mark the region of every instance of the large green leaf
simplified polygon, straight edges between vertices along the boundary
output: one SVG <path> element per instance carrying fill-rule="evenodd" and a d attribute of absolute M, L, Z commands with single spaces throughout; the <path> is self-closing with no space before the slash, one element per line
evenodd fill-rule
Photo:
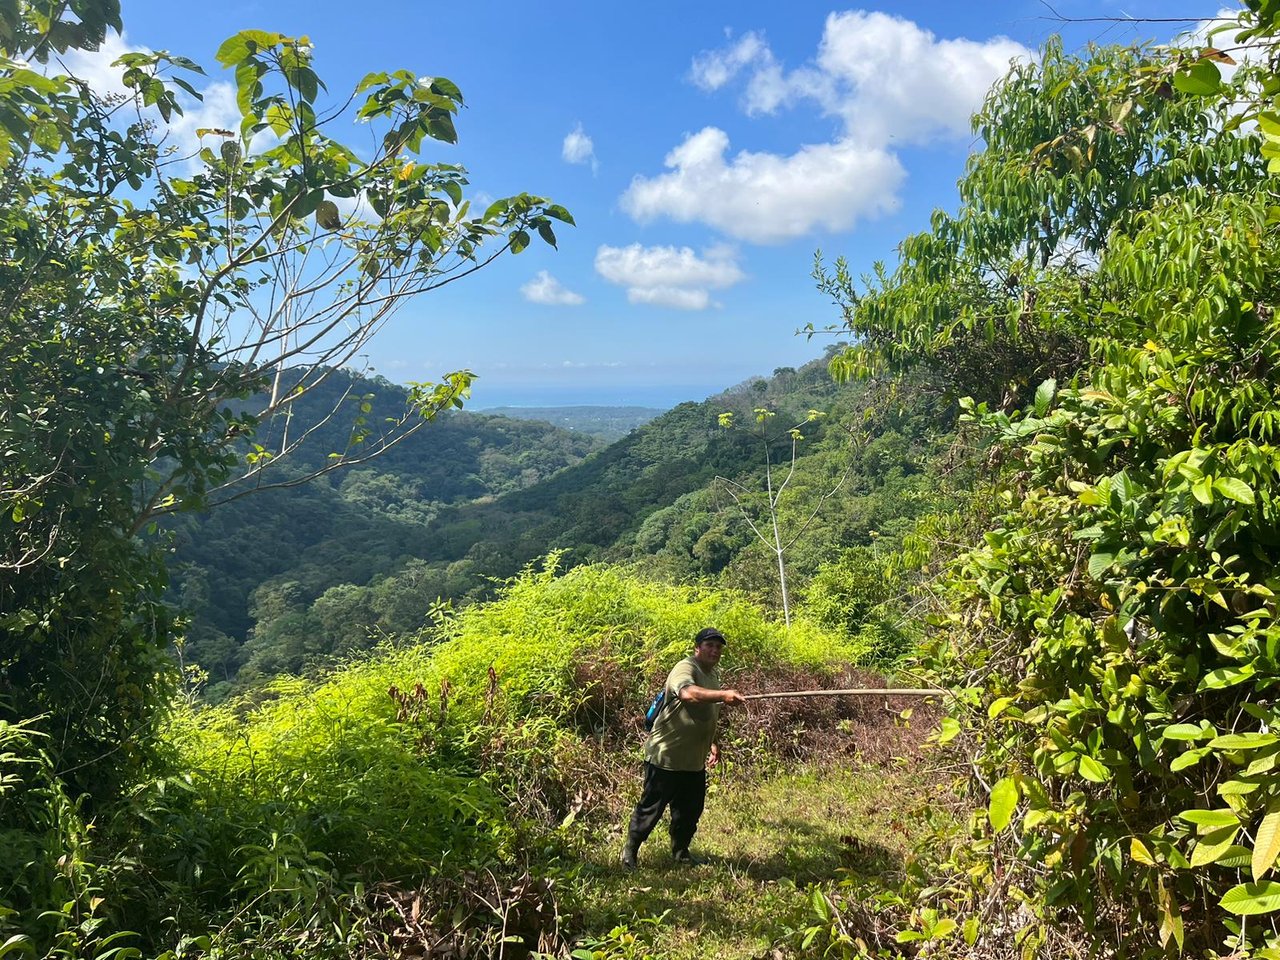
<path fill-rule="evenodd" d="M 1089 576 L 1094 579 L 1100 579 L 1115 563 L 1116 555 L 1111 549 L 1094 551 L 1089 558 L 1087 568 Z"/>
<path fill-rule="evenodd" d="M 1218 69 L 1213 63 L 1203 60 L 1195 63 L 1185 72 L 1180 72 L 1174 76 L 1174 86 L 1182 92 L 1197 96 L 1209 96 L 1218 92 L 1222 85 L 1221 75 Z"/>
<path fill-rule="evenodd" d="M 1009 776 L 998 781 L 992 788 L 989 801 L 988 818 L 993 830 L 997 832 L 1002 831 L 1009 823 L 1016 808 L 1018 800 L 1018 788 L 1015 780 Z"/>
<path fill-rule="evenodd" d="M 1238 478 L 1227 477 L 1214 480 L 1214 489 L 1218 492 L 1229 498 L 1245 504 L 1253 504 L 1255 500 L 1254 490 L 1246 483 Z"/>
<path fill-rule="evenodd" d="M 1256 669 L 1252 664 L 1246 664 L 1240 667 L 1224 667 L 1213 670 L 1203 677 L 1197 687 L 1198 691 L 1221 689 L 1241 683 L 1254 676 Z"/>
<path fill-rule="evenodd" d="M 937 738 L 938 744 L 943 744 L 947 743 L 956 737 L 961 731 L 961 725 L 955 718 L 949 717 L 944 717 L 940 724 Z"/>
<path fill-rule="evenodd" d="M 1229 751 L 1254 749 L 1270 745 L 1280 741 L 1280 737 L 1270 733 L 1250 732 L 1238 734 L 1227 734 L 1214 738 L 1209 744 L 1210 748 Z"/>
<path fill-rule="evenodd" d="M 1034 399 L 1034 409 L 1036 416 L 1043 417 L 1048 411 L 1056 394 L 1057 388 L 1056 379 L 1050 378 L 1041 383 L 1036 391 Z"/>
<path fill-rule="evenodd" d="M 1219 828 L 1227 826 L 1239 826 L 1239 818 L 1231 809 L 1188 809 L 1177 814 L 1178 818 L 1195 825 Z"/>
<path fill-rule="evenodd" d="M 810 900 L 811 908 L 817 917 L 826 923 L 830 923 L 832 919 L 832 914 L 831 907 L 826 897 L 817 885 L 812 888 Z"/>
<path fill-rule="evenodd" d="M 1259 881 L 1274 864 L 1280 852 L 1280 800 L 1272 799 L 1255 833 L 1251 864 L 1252 875 L 1255 881 Z"/>
<path fill-rule="evenodd" d="M 1240 884 L 1229 889 L 1220 899 L 1219 904 L 1223 909 L 1232 914 L 1245 916 L 1269 913 L 1280 909 L 1280 883 L 1272 881 Z"/>
<path fill-rule="evenodd" d="M 1234 869 L 1238 869 L 1249 866 L 1251 858 L 1251 850 L 1237 843 L 1231 847 L 1215 861 L 1217 865 Z"/>
<path fill-rule="evenodd" d="M 1079 762 L 1079 772 L 1082 777 L 1090 782 L 1101 783 L 1109 779 L 1111 775 L 1109 768 L 1094 758 L 1088 755 L 1081 755 Z"/>
<path fill-rule="evenodd" d="M 1212 751 L 1208 746 L 1188 750 L 1177 757 L 1170 763 L 1170 772 L 1177 772 L 1197 764 L 1205 756 Z"/>
<path fill-rule="evenodd" d="M 1206 730 L 1197 724 L 1181 723 L 1165 727 L 1162 734 L 1166 739 L 1187 741 L 1199 739 L 1209 736 L 1213 736 L 1213 729 Z"/>
<path fill-rule="evenodd" d="M 224 41 L 217 50 L 215 56 L 219 63 L 226 67 L 235 65 L 249 55 L 250 49 L 249 43 L 243 34 L 236 34 Z"/>
<path fill-rule="evenodd" d="M 1216 863 L 1230 852 L 1238 829 L 1238 823 L 1210 830 L 1197 840 L 1190 859 L 1190 866 L 1194 868 Z"/>

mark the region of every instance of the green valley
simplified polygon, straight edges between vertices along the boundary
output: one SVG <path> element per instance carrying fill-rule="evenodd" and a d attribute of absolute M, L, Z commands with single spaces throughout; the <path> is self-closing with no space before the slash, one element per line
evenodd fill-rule
<path fill-rule="evenodd" d="M 360 466 L 296 489 L 262 491 L 201 515 L 185 515 L 173 526 L 178 597 L 195 617 L 184 646 L 184 662 L 208 670 L 219 699 L 233 681 L 254 682 L 425 627 L 434 604 L 467 602 L 490 595 L 494 578 L 509 577 L 554 549 L 570 563 L 601 561 L 632 563 L 671 579 L 724 577 L 727 583 L 765 599 L 777 595 L 777 579 L 724 488 L 726 480 L 748 480 L 758 472 L 762 448 L 749 432 L 722 428 L 718 417 L 727 410 L 749 419 L 757 403 L 793 419 L 816 407 L 832 411 L 799 446 L 793 496 L 782 505 L 790 523 L 814 506 L 819 483 L 844 476 L 842 511 L 823 511 L 796 547 L 798 588 L 821 569 L 868 549 L 874 538 L 890 543 L 941 489 L 928 459 L 948 446 L 955 407 L 920 386 L 897 389 L 893 405 L 849 428 L 861 405 L 884 388 L 834 384 L 823 360 L 748 382 L 704 402 L 682 404 L 604 449 L 591 450 L 584 438 L 487 415 L 451 414 L 375 461 L 376 471 Z M 771 441 L 770 457 L 786 454 L 789 436 Z M 857 628 L 858 617 L 833 610 L 830 617 Z"/>

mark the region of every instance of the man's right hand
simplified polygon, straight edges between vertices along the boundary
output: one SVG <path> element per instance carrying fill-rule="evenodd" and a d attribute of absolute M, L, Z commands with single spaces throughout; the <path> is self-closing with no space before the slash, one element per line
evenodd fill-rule
<path fill-rule="evenodd" d="M 723 696 L 722 703 L 729 705 L 745 705 L 747 701 L 745 697 L 740 692 L 735 689 L 723 690 Z"/>

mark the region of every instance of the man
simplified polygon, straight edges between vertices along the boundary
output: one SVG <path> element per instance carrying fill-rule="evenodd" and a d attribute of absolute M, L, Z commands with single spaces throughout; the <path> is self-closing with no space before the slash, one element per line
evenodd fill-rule
<path fill-rule="evenodd" d="M 701 862 L 688 849 L 704 807 L 706 788 L 706 767 L 715 765 L 719 758 L 716 730 L 721 704 L 746 704 L 745 698 L 736 689 L 720 690 L 718 666 L 726 640 L 718 629 L 708 627 L 696 634 L 693 654 L 674 666 L 665 682 L 665 701 L 646 742 L 643 792 L 631 818 L 628 836 L 620 861 L 627 870 L 636 868 L 639 847 L 655 828 L 664 810 L 669 806 L 672 853 L 677 862 L 694 865 Z"/>

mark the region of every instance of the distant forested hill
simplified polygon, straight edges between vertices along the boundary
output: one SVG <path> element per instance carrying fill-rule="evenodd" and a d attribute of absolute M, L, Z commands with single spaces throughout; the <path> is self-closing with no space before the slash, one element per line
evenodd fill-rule
<path fill-rule="evenodd" d="M 426 529 L 442 508 L 454 503 L 493 497 L 539 483 L 605 445 L 601 439 L 535 421 L 458 411 L 443 414 L 412 436 L 366 463 L 338 470 L 297 485 L 253 491 L 204 513 L 175 516 L 166 525 L 174 551 L 174 594 L 193 618 L 184 655 L 223 679 L 233 676 L 244 662 L 243 644 L 253 628 L 256 612 L 271 610 L 271 600 L 255 597 L 262 586 L 279 584 L 282 595 L 311 603 L 337 584 L 365 583 L 403 568 L 407 561 L 420 556 Z M 269 450 L 279 444 L 286 428 L 292 436 L 313 427 L 309 441 L 265 476 L 267 484 L 284 483 L 325 467 L 331 453 L 349 450 L 356 431 L 376 434 L 382 418 L 404 415 L 407 391 L 382 379 L 366 380 L 336 371 L 331 380 L 304 400 L 289 424 L 266 424 L 255 439 Z M 304 656 L 345 646 L 333 636 L 353 626 L 332 618 L 308 640 Z M 413 629 L 422 624 L 425 607 L 409 618 L 389 614 L 381 621 L 386 629 Z M 325 422 L 325 414 L 336 407 L 338 414 Z"/>
<path fill-rule="evenodd" d="M 799 418 L 807 408 L 828 407 L 839 394 L 855 388 L 842 388 L 833 383 L 824 363 L 818 360 L 798 370 L 780 369 L 773 377 L 752 379 L 705 401 L 682 403 L 576 467 L 546 481 L 488 502 L 459 504 L 441 513 L 432 530 L 432 544 L 440 561 L 472 563 L 503 576 L 513 574 L 520 566 L 554 548 L 569 550 L 573 562 L 618 557 L 608 549 L 636 532 L 650 513 L 674 503 L 679 497 L 707 486 L 718 476 L 736 477 L 752 469 L 759 455 L 756 442 L 748 432 L 719 427 L 719 414 L 732 410 L 741 421 L 750 421 L 754 408 L 778 409 L 780 419 Z M 815 440 L 824 428 L 816 428 Z"/>
<path fill-rule="evenodd" d="M 584 433 L 612 442 L 626 436 L 630 431 L 643 425 L 663 413 L 663 409 L 637 406 L 607 406 L 573 405 L 552 407 L 518 407 L 508 406 L 488 408 L 482 412 L 492 415 L 500 415 L 518 419 L 543 421 L 566 430 Z"/>
<path fill-rule="evenodd" d="M 536 422 L 471 414 L 444 416 L 408 444 L 353 470 L 336 472 L 307 485 L 257 494 L 176 525 L 180 601 L 194 614 L 186 654 L 222 683 L 246 684 L 277 673 L 298 671 L 311 659 L 370 645 L 380 636 L 413 632 L 426 624 L 437 601 L 465 601 L 488 595 L 495 581 L 556 550 L 567 564 L 596 561 L 635 563 L 668 580 L 714 580 L 777 603 L 776 560 L 756 541 L 720 477 L 742 483 L 742 490 L 761 489 L 765 453 L 756 412 L 769 409 L 770 459 L 775 465 L 789 461 L 791 440 L 786 428 L 805 420 L 812 409 L 825 415 L 802 426 L 795 472 L 778 515 L 784 527 L 795 530 L 813 512 L 813 524 L 790 552 L 799 591 L 827 565 L 850 562 L 846 552 L 903 532 L 940 486 L 933 461 L 948 439 L 955 408 L 921 384 L 888 388 L 875 382 L 836 385 L 822 359 L 740 384 L 704 402 L 681 404 L 600 450 L 598 441 Z M 376 407 L 400 402 L 390 384 L 378 384 Z M 731 430 L 720 420 L 732 412 Z"/>

